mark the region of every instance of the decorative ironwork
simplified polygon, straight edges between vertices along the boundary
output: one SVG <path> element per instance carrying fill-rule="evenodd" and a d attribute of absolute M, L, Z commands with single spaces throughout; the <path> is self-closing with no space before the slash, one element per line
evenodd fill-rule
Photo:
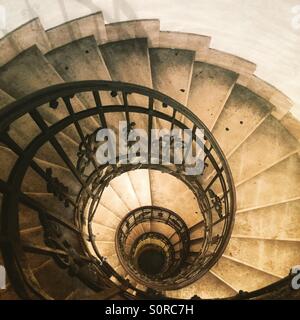
<path fill-rule="evenodd" d="M 233 227 L 235 208 L 235 192 L 229 167 L 223 154 L 214 138 L 206 127 L 191 111 L 169 97 L 148 88 L 130 84 L 106 81 L 85 81 L 56 85 L 39 91 L 11 104 L 0 111 L 0 142 L 14 153 L 18 158 L 11 170 L 6 181 L 0 180 L 0 192 L 2 196 L 2 204 L 0 220 L 0 229 L 1 247 L 6 268 L 14 286 L 21 297 L 44 299 L 52 298 L 41 287 L 32 270 L 25 255 L 28 248 L 36 254 L 48 254 L 65 262 L 71 261 L 71 273 L 76 276 L 89 274 L 90 276 L 82 276 L 83 282 L 94 290 L 114 288 L 117 284 L 125 295 L 133 297 L 131 292 L 135 292 L 138 296 L 147 296 L 147 289 L 145 293 L 132 286 L 107 263 L 95 244 L 91 252 L 87 239 L 86 232 L 92 234 L 93 217 L 101 200 L 101 196 L 108 184 L 115 177 L 131 170 L 144 169 L 158 170 L 170 174 L 179 179 L 194 193 L 200 208 L 199 218 L 203 219 L 203 223 L 189 229 L 189 233 L 202 232 L 203 242 L 202 250 L 193 255 L 191 251 L 185 262 L 189 265 L 180 286 L 188 285 L 205 274 L 216 262 L 224 251 Z M 204 130 L 205 142 L 204 150 L 206 167 L 210 168 L 211 177 L 207 176 L 205 171 L 199 176 L 185 176 L 186 165 L 177 166 L 173 165 L 168 166 L 148 164 L 138 165 L 98 165 L 93 154 L 96 146 L 93 134 L 84 126 L 85 120 L 98 118 L 101 128 L 109 127 L 107 120 L 107 114 L 124 114 L 128 123 L 134 125 L 130 118 L 132 114 L 146 116 L 148 120 L 148 133 L 153 128 L 154 120 L 162 120 L 172 128 L 188 129 L 186 123 L 192 123 L 193 140 L 197 129 Z M 21 241 L 19 220 L 20 204 L 29 207 L 42 217 L 42 229 L 46 236 L 46 248 L 35 248 Z M 68 191 L 72 186 L 62 183 L 59 177 L 54 177 L 51 168 L 45 171 L 37 161 L 39 152 L 44 146 L 50 144 L 73 177 L 77 188 L 80 192 L 75 200 L 68 196 Z M 22 186 L 29 168 L 33 170 L 58 203 L 63 203 L 72 215 L 72 219 L 66 219 L 63 211 L 59 214 L 47 205 L 22 192 Z M 38 126 L 40 133 L 35 136 L 23 148 L 15 141 L 11 132 L 17 120 L 26 115 L 31 119 L 33 123 L 28 123 L 28 128 Z M 131 106 L 125 100 L 121 103 L 105 105 L 101 99 L 101 94 L 110 92 L 113 97 L 125 97 L 129 94 L 137 94 L 148 98 L 148 106 Z M 84 93 L 89 93 L 95 99 L 95 106 L 88 109 L 75 108 L 74 103 Z M 61 135 L 72 135 L 71 141 L 77 144 L 77 161 L 75 164 L 72 156 L 64 146 Z M 66 243 L 64 237 L 59 238 L 60 228 L 68 239 L 72 238 L 75 242 Z M 222 233 L 215 239 L 214 229 L 216 225 Z M 155 108 L 159 104 L 165 106 L 163 110 Z M 151 140 L 147 146 L 151 154 Z M 177 227 L 177 223 L 170 219 L 170 223 Z M 85 271 L 80 273 L 77 266 Z M 158 215 L 156 219 L 164 219 Z"/>
<path fill-rule="evenodd" d="M 68 187 L 67 187 L 62 183 L 60 182 L 58 178 L 53 177 L 53 173 L 51 168 L 47 168 L 49 169 L 46 169 L 46 175 L 48 179 L 47 184 L 47 190 L 49 193 L 53 193 L 53 195 L 59 199 L 59 200 L 64 202 L 64 205 L 67 209 L 70 205 L 70 200 L 68 196 L 68 191 L 69 193 Z"/>
<path fill-rule="evenodd" d="M 120 223 L 116 232 L 116 247 L 119 258 L 123 266 L 130 274 L 134 278 L 139 282 L 154 289 L 159 289 L 163 286 L 165 287 L 174 280 L 174 275 L 178 275 L 182 270 L 180 269 L 189 253 L 189 232 L 187 227 L 182 218 L 175 213 L 167 209 L 154 206 L 146 206 L 131 211 Z M 159 275 L 151 276 L 145 274 L 138 268 L 136 259 L 140 250 L 142 249 L 144 245 L 148 246 L 149 242 L 158 245 L 165 252 L 166 262 L 165 266 Z M 140 225 L 147 223 L 151 224 L 156 222 L 168 225 L 173 231 L 172 236 L 168 238 L 164 235 L 158 232 L 147 232 L 136 238 L 129 251 L 125 249 L 128 245 L 127 240 L 135 233 L 132 231 Z M 174 249 L 175 245 L 178 249 Z"/>
<path fill-rule="evenodd" d="M 212 201 L 213 206 L 216 211 L 218 214 L 221 219 L 222 217 L 222 211 L 223 211 L 221 199 L 215 194 L 213 190 L 209 189 L 208 192 L 210 197 Z"/>

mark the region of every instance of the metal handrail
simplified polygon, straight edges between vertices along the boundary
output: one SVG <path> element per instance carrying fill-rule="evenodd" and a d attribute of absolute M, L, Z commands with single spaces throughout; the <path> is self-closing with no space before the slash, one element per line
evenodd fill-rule
<path fill-rule="evenodd" d="M 101 124 L 101 116 L 111 113 L 134 113 L 147 115 L 150 119 L 154 117 L 165 120 L 180 128 L 187 128 L 183 121 L 179 121 L 178 113 L 193 124 L 193 129 L 198 128 L 204 130 L 206 142 L 205 150 L 206 154 L 206 159 L 214 169 L 216 173 L 203 195 L 197 194 L 198 200 L 201 204 L 202 214 L 208 218 L 205 222 L 211 229 L 214 223 L 223 225 L 222 236 L 214 243 L 215 249 L 212 255 L 200 261 L 206 267 L 191 278 L 191 282 L 199 278 L 213 266 L 223 253 L 231 235 L 236 207 L 234 183 L 228 164 L 221 149 L 212 135 L 207 128 L 190 110 L 166 95 L 145 87 L 126 83 L 107 81 L 82 81 L 78 82 L 60 84 L 43 89 L 18 100 L 0 110 L 0 142 L 17 156 L 17 160 L 9 174 L 7 181 L 0 180 L 0 191 L 3 196 L 2 209 L 0 218 L 1 226 L 0 232 L 1 238 L 1 247 L 8 274 L 15 288 L 22 297 L 31 297 L 43 291 L 26 261 L 26 256 L 21 240 L 18 218 L 19 212 L 19 204 L 23 204 L 35 210 L 42 219 L 44 228 L 48 228 L 47 241 L 52 250 L 30 248 L 36 252 L 41 252 L 55 256 L 60 264 L 69 268 L 91 287 L 104 288 L 115 285 L 108 278 L 114 275 L 123 287 L 131 288 L 108 264 L 92 255 L 85 247 L 86 242 L 80 219 L 75 213 L 78 207 L 78 200 L 83 194 L 92 196 L 89 182 L 83 174 L 72 165 L 68 154 L 64 151 L 56 137 L 70 125 L 75 125 L 80 137 L 80 121 L 92 117 L 99 116 Z M 22 183 L 29 167 L 43 180 L 59 202 L 63 202 L 66 207 L 71 206 L 74 211 L 74 222 L 70 223 L 27 195 L 22 192 Z M 50 143 L 64 162 L 76 180 L 82 192 L 75 201 L 70 196 L 68 192 L 68 186 L 64 186 L 51 172 L 43 169 L 36 160 L 37 153 L 45 143 Z M 11 130 L 19 119 L 26 115 L 30 118 L 40 131 L 25 147 L 21 147 L 10 134 Z M 132 94 L 138 94 L 148 98 L 149 105 L 145 106 L 136 106 L 118 102 L 103 106 L 100 92 L 107 92 L 116 97 L 122 97 Z M 73 97 L 80 100 L 80 94 L 89 93 L 93 95 L 95 100 L 95 107 L 76 112 L 72 106 Z M 76 250 L 66 240 L 54 235 L 63 232 L 71 232 L 73 238 L 81 243 L 81 248 Z M 57 113 L 57 120 L 52 123 L 45 119 L 44 113 L 56 115 L 56 108 L 62 108 L 67 115 L 61 117 Z M 209 191 L 216 181 L 220 183 L 222 191 L 222 196 L 215 195 L 215 200 L 209 196 Z M 218 198 L 223 204 L 218 220 L 212 220 L 212 212 L 216 210 L 214 203 Z M 155 108 L 155 103 L 161 104 L 166 108 L 173 110 L 173 116 Z M 190 179 L 182 177 L 192 187 L 201 181 L 201 177 Z M 95 277 L 94 259 L 96 259 L 101 272 Z M 195 258 L 194 263 L 200 263 L 199 255 Z M 208 241 L 215 239 L 211 232 Z M 45 294 L 41 294 L 45 298 L 49 297 Z M 100 169 L 96 168 L 97 175 Z M 63 257 L 60 251 L 64 251 Z"/>

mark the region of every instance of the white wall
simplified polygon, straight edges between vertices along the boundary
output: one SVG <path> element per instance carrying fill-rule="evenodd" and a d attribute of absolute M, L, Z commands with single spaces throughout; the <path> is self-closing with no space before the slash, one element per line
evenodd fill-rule
<path fill-rule="evenodd" d="M 4 6 L 6 13 L 6 25 L 0 21 L 2 35 L 38 15 L 46 29 L 68 20 L 97 11 L 102 9 L 107 23 L 124 20 L 148 18 L 159 18 L 161 22 L 161 29 L 166 30 L 192 32 L 212 36 L 212 47 L 232 53 L 254 62 L 258 65 L 256 74 L 263 79 L 280 89 L 294 101 L 296 106 L 293 111 L 300 117 L 300 0 L 164 0 L 0 0 L 0 5 Z"/>

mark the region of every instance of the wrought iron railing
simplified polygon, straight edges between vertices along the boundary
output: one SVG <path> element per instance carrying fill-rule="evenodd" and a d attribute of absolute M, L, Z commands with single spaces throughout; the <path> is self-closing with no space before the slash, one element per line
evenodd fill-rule
<path fill-rule="evenodd" d="M 184 182 L 197 198 L 200 210 L 199 223 L 189 229 L 190 234 L 203 230 L 203 237 L 195 240 L 202 243 L 202 250 L 192 254 L 188 262 L 190 271 L 186 273 L 183 285 L 187 285 L 199 278 L 211 268 L 221 256 L 230 237 L 234 221 L 235 207 L 235 192 L 232 177 L 226 160 L 218 144 L 204 124 L 188 109 L 169 97 L 148 88 L 130 84 L 106 81 L 86 81 L 57 85 L 41 90 L 7 106 L 0 111 L 0 138 L 1 146 L 0 161 L 6 161 L 9 154 L 12 165 L 0 179 L 0 190 L 2 201 L 0 223 L 1 247 L 7 272 L 12 283 L 21 297 L 51 299 L 36 276 L 28 254 L 53 257 L 60 267 L 67 268 L 72 276 L 76 276 L 93 291 L 121 288 L 121 292 L 129 297 L 144 295 L 109 265 L 95 244 L 91 253 L 86 242 L 92 242 L 92 223 L 94 214 L 105 188 L 113 178 L 125 172 L 142 168 L 161 171 L 172 175 Z M 204 154 L 205 170 L 198 175 L 186 175 L 188 164 L 174 165 L 151 164 L 127 165 L 114 164 L 98 165 L 95 156 L 95 133 L 100 128 L 109 128 L 117 118 L 125 120 L 129 128 L 133 127 L 140 115 L 148 133 L 156 126 L 169 126 L 169 129 L 190 129 L 195 143 L 197 130 L 204 130 Z M 22 212 L 21 207 L 34 211 L 39 218 L 44 245 L 38 245 L 23 237 L 20 221 Z M 44 201 L 40 201 L 29 192 L 24 192 L 24 188 L 32 185 L 32 175 L 37 186 L 41 187 L 41 192 L 52 196 L 50 205 Z M 56 168 L 63 168 L 65 175 L 60 175 Z M 151 140 L 147 146 L 151 154 Z M 209 177 L 206 173 L 207 168 L 211 169 Z"/>
<path fill-rule="evenodd" d="M 180 216 L 173 212 L 164 208 L 152 206 L 148 206 L 135 209 L 123 218 L 117 229 L 115 243 L 118 256 L 122 265 L 133 278 L 147 287 L 159 290 L 166 289 L 169 287 L 174 288 L 176 281 L 176 277 L 180 274 L 179 278 L 182 278 L 182 269 L 189 254 L 189 247 L 190 243 L 188 227 Z M 165 251 L 166 260 L 166 267 L 158 275 L 152 276 L 147 275 L 141 272 L 136 263 L 136 255 L 143 246 L 148 244 L 147 239 L 151 243 L 160 242 L 161 249 Z M 135 230 L 140 226 L 149 224 L 150 230 L 153 223 L 163 224 L 170 227 L 171 232 L 168 237 L 161 232 L 146 232 L 137 237 L 133 235 Z M 129 239 L 135 241 L 130 244 L 128 242 Z"/>

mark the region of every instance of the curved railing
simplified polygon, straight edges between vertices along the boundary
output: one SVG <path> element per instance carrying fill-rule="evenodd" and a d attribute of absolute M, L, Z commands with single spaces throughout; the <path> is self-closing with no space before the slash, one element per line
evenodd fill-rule
<path fill-rule="evenodd" d="M 92 242 L 92 224 L 94 212 L 101 200 L 101 195 L 110 181 L 122 173 L 141 168 L 157 170 L 170 174 L 183 181 L 196 197 L 200 208 L 199 223 L 188 229 L 190 233 L 201 233 L 201 238 L 194 238 L 202 243 L 201 250 L 194 252 L 189 261 L 190 270 L 187 274 L 183 285 L 188 285 L 205 274 L 216 262 L 224 251 L 230 237 L 234 221 L 235 207 L 235 191 L 230 169 L 222 152 L 216 141 L 204 124 L 187 108 L 167 96 L 148 88 L 130 84 L 106 81 L 84 81 L 53 86 L 39 91 L 15 102 L 0 111 L 0 140 L 3 150 L 9 151 L 15 162 L 0 182 L 0 189 L 2 201 L 0 223 L 1 247 L 5 264 L 10 280 L 22 298 L 52 299 L 35 275 L 28 254 L 40 255 L 53 257 L 59 266 L 68 270 L 71 275 L 77 277 L 90 288 L 96 292 L 109 289 L 116 290 L 127 297 L 142 297 L 143 293 L 134 287 L 108 264 L 94 244 L 92 253 L 86 242 Z M 146 130 L 149 134 L 153 128 L 163 124 L 171 129 L 190 130 L 191 144 L 185 150 L 197 148 L 197 132 L 203 132 L 204 169 L 196 174 L 189 174 L 191 167 L 189 163 L 173 164 L 161 164 L 162 151 L 158 156 L 158 163 L 129 164 L 121 165 L 122 154 L 118 154 L 116 164 L 99 164 L 94 152 L 98 142 L 95 136 L 99 129 L 110 128 L 115 115 L 123 118 L 127 125 L 129 134 L 136 124 L 133 120 L 140 116 L 145 120 Z M 45 246 L 38 246 L 22 238 L 20 222 L 21 206 L 34 211 L 39 218 Z M 24 191 L 24 185 L 29 185 L 32 174 L 45 193 L 52 194 L 55 200 L 55 205 L 60 206 L 60 212 L 67 211 L 68 215 L 58 214 L 53 206 L 37 200 Z M 51 158 L 54 153 L 56 161 L 67 169 L 68 175 L 58 177 L 58 173 L 47 163 L 47 157 Z M 148 140 L 148 157 L 153 146 Z M 74 148 L 68 148 L 70 143 Z"/>
<path fill-rule="evenodd" d="M 175 289 L 178 282 L 185 279 L 183 275 L 184 271 L 185 262 L 190 252 L 190 247 L 189 230 L 182 218 L 174 212 L 164 208 L 153 206 L 145 206 L 134 210 L 124 217 L 120 223 L 116 232 L 115 246 L 120 261 L 122 265 L 137 282 L 142 284 L 149 288 L 160 290 Z M 156 275 L 149 275 L 142 272 L 139 267 L 136 261 L 140 251 L 144 246 L 155 244 L 164 251 L 165 261 L 165 267 Z M 153 223 L 159 224 L 156 232 L 144 232 L 138 236 L 134 235 L 135 230 L 140 226 L 145 226 L 149 225 L 150 230 Z M 159 229 L 160 223 L 170 228 L 170 234 L 166 237 Z"/>

